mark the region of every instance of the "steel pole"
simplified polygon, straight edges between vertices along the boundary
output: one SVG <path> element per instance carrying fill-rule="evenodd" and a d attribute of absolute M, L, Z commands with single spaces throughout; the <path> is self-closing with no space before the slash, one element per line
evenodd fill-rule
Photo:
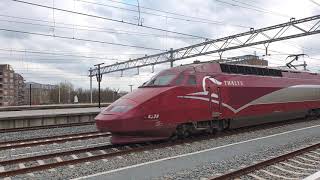
<path fill-rule="evenodd" d="M 90 68 L 90 103 L 92 104 L 93 103 L 93 99 L 92 88 L 92 68 Z"/>
<path fill-rule="evenodd" d="M 101 79 L 100 81 L 101 76 L 100 72 L 101 74 L 100 69 L 100 65 L 97 67 L 99 68 L 98 73 L 99 78 L 98 83 L 98 102 L 99 100 L 98 104 L 99 103 L 98 107 L 101 108 L 101 96 L 100 83 Z"/>
<path fill-rule="evenodd" d="M 170 66 L 172 69 L 173 65 L 173 60 L 174 62 L 173 57 L 173 48 L 170 48 Z"/>
<path fill-rule="evenodd" d="M 101 92 L 100 88 L 100 86 L 101 88 L 100 83 L 102 79 L 102 75 L 100 69 L 101 69 L 101 65 L 105 63 L 101 63 L 99 64 L 93 65 L 98 67 L 98 73 L 96 75 L 98 83 L 98 107 L 101 108 Z"/>
<path fill-rule="evenodd" d="M 31 91 L 32 87 L 32 84 L 29 84 L 29 104 L 31 107 L 32 103 L 32 89 Z"/>
<path fill-rule="evenodd" d="M 59 83 L 58 92 L 58 102 L 60 105 L 61 101 L 61 90 L 60 85 Z"/>

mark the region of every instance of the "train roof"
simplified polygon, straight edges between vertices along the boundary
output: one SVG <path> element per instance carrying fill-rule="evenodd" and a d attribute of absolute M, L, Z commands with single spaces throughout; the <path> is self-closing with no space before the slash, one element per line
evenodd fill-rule
<path fill-rule="evenodd" d="M 187 67 L 182 69 L 186 70 L 184 69 L 192 67 L 198 67 L 207 64 L 222 64 L 238 66 L 250 67 L 261 68 L 271 69 L 275 70 L 279 70 L 283 72 L 303 73 L 306 73 L 319 74 L 317 73 L 304 70 L 290 69 L 292 68 L 282 67 L 274 67 L 258 65 L 242 64 L 240 64 L 232 63 L 232 61 L 228 62 L 221 62 L 221 60 L 213 60 L 209 61 L 205 61 L 201 62 L 199 61 L 195 61 L 192 63 L 179 66 L 177 67 Z"/>
<path fill-rule="evenodd" d="M 320 74 L 315 72 L 306 71 L 293 69 L 282 67 L 273 67 L 257 65 L 241 64 L 237 64 L 230 62 L 221 62 L 221 60 L 214 60 L 210 61 L 206 61 L 204 62 L 196 61 L 193 63 L 179 66 L 169 69 L 175 72 L 190 71 L 195 70 L 193 71 L 204 72 L 221 72 L 231 74 L 253 75 L 262 76 L 284 77 L 291 78 L 301 78 L 310 79 L 319 78 Z"/>

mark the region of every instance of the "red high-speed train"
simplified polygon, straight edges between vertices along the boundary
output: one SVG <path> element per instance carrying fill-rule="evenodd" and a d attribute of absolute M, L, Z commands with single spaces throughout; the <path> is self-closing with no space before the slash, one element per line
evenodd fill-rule
<path fill-rule="evenodd" d="M 189 65 L 181 66 L 162 71 L 136 90 L 124 96 L 105 109 L 95 118 L 97 128 L 101 131 L 107 131 L 112 133 L 111 143 L 118 144 L 167 139 L 171 137 L 187 137 L 190 133 L 203 130 L 211 131 L 216 130 L 220 131 L 233 126 L 245 126 L 252 123 L 257 124 L 272 120 L 282 120 L 320 114 L 320 74 L 288 69 L 286 70 L 260 66 L 238 65 L 219 63 L 195 63 Z"/>

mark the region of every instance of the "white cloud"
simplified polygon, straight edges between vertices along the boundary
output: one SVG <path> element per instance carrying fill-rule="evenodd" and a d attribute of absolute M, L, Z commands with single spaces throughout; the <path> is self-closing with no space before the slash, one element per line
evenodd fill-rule
<path fill-rule="evenodd" d="M 210 20 L 210 23 L 184 21 L 170 18 L 187 18 L 182 16 L 158 12 L 142 8 L 141 11 L 167 16 L 168 18 L 145 14 L 141 14 L 144 25 L 212 38 L 216 38 L 247 31 L 249 27 L 259 28 L 288 21 L 290 17 L 300 18 L 315 15 L 319 12 L 320 7 L 309 1 L 305 0 L 292 1 L 288 0 L 283 1 L 273 0 L 264 1 L 260 0 L 215 0 L 211 1 L 203 0 L 140 0 L 140 5 L 142 6 Z M 23 74 L 27 81 L 34 81 L 42 83 L 55 83 L 66 80 L 71 82 L 77 87 L 89 88 L 88 69 L 95 64 L 102 62 L 109 64 L 128 59 L 142 56 L 146 54 L 150 55 L 159 51 L 148 50 L 109 45 L 105 44 L 30 35 L 0 31 L 0 38 L 1 42 L 0 49 L 13 49 L 42 51 L 75 55 L 76 56 L 59 56 L 55 55 L 8 51 L 0 51 L 0 62 L 12 64 L 16 71 Z M 50 9 L 41 8 L 14 2 L 10 0 L 4 0 L 0 2 L 0 24 L 2 28 L 80 38 L 149 47 L 162 49 L 177 48 L 201 42 L 199 39 L 187 38 L 172 38 L 182 36 L 120 23 L 57 11 Z M 109 7 L 90 4 L 72 0 L 54 0 L 56 7 L 137 23 L 137 13 Z M 311 57 L 320 59 L 320 51 L 319 35 L 270 44 L 270 49 L 286 53 L 307 53 Z M 137 70 L 124 71 L 124 77 L 119 78 L 120 73 L 105 75 L 102 82 L 103 87 L 118 88 L 129 91 L 129 84 L 135 84 L 134 88 L 152 76 L 151 67 L 140 68 L 140 75 L 133 76 Z M 256 52 L 259 56 L 264 54 L 263 46 L 256 46 L 263 49 L 247 48 L 223 53 L 224 57 L 240 55 Z M 274 65 L 284 65 L 286 56 L 274 55 L 266 58 Z M 136 7 L 123 5 L 109 1 L 95 0 L 88 0 L 122 8 L 136 10 Z M 199 57 L 189 60 L 177 61 L 174 65 L 178 65 L 191 62 L 195 59 L 203 60 L 216 59 L 217 53 L 210 56 Z M 317 60 L 305 58 L 314 71 L 320 64 Z M 52 0 L 27 0 L 31 2 L 52 6 Z M 7 20 L 47 25 L 50 27 L 9 22 Z M 35 21 L 5 17 L 1 15 L 37 19 L 40 21 Z M 154 66 L 156 72 L 169 67 L 168 64 Z M 255 10 L 255 6 L 269 11 L 266 14 Z M 120 2 L 136 4 L 136 0 L 125 0 Z M 214 21 L 224 22 L 224 25 L 215 25 Z M 79 56 L 100 57 L 96 59 L 80 57 Z M 229 4 L 237 4 L 249 8 L 243 8 Z M 99 27 L 99 29 L 86 27 L 82 26 L 90 26 Z M 95 31 L 88 31 L 79 29 L 95 29 Z M 156 37 L 148 34 L 156 34 L 162 37 Z M 138 33 L 146 33 L 143 35 L 132 35 Z M 69 28 L 59 28 L 63 26 Z M 205 20 L 193 19 L 200 21 Z"/>

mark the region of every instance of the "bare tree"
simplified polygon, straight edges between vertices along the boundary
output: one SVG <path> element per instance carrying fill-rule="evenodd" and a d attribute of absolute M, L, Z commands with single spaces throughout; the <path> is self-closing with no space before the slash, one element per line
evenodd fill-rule
<path fill-rule="evenodd" d="M 74 89 L 74 86 L 69 82 L 61 82 L 55 87 L 57 88 L 52 89 L 50 93 L 50 101 L 55 104 L 59 103 L 59 90 L 60 92 L 60 103 L 73 103 L 73 99 L 76 95 L 78 98 L 78 102 L 81 103 L 90 103 L 90 90 L 81 88 Z M 119 88 L 118 90 L 112 90 L 108 88 L 106 88 L 101 90 L 101 102 L 112 102 L 118 99 L 121 95 L 126 94 L 126 92 L 119 92 Z M 93 102 L 98 102 L 98 91 L 97 89 L 93 89 Z"/>

